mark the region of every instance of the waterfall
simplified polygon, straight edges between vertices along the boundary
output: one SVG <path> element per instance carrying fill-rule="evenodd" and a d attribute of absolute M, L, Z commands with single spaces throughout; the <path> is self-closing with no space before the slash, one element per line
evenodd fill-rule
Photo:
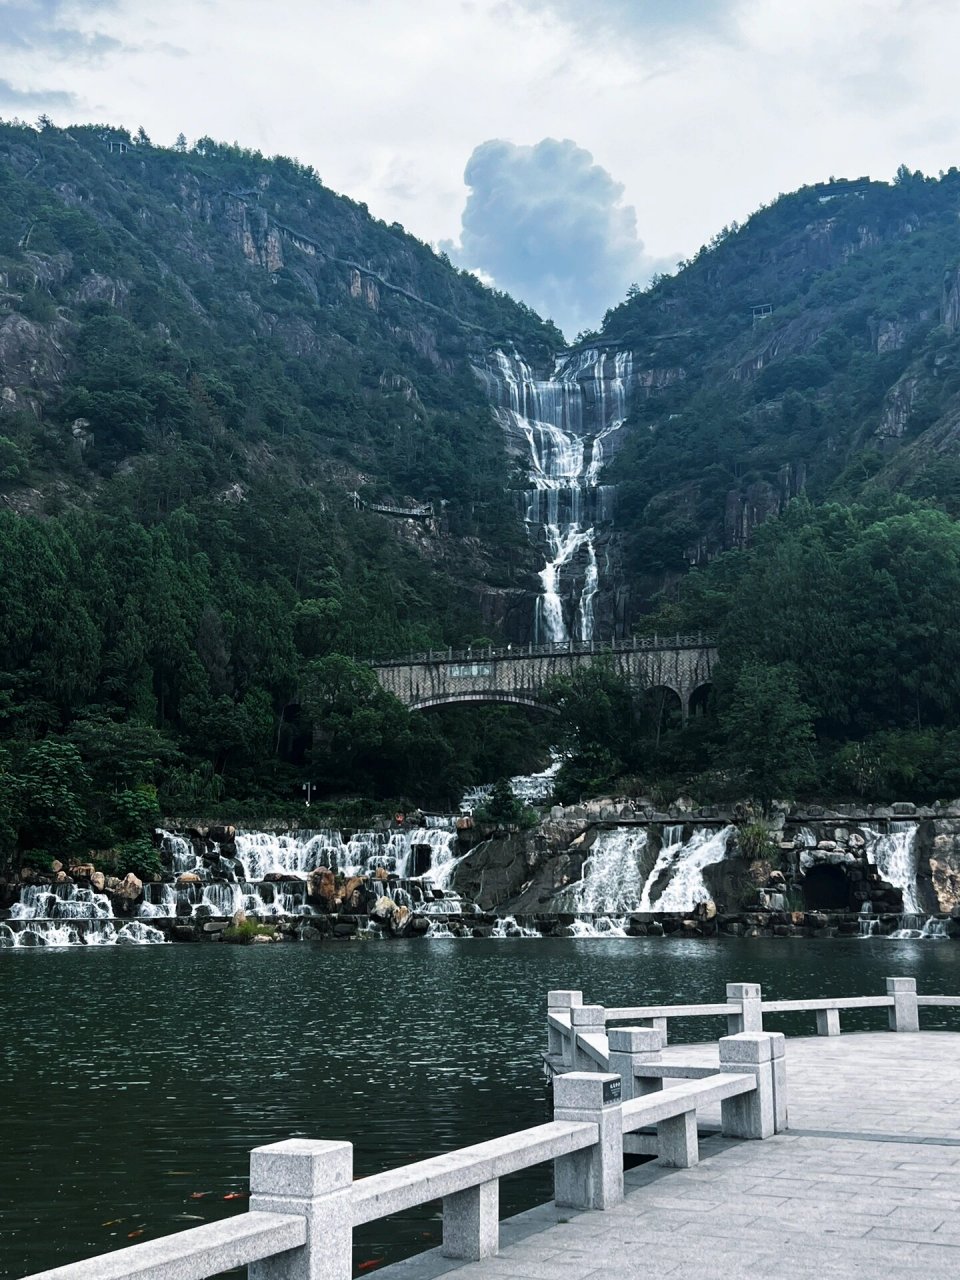
<path fill-rule="evenodd" d="M 166 940 L 160 931 L 136 919 L 124 924 L 114 916 L 110 899 L 106 896 L 68 882 L 49 886 L 26 885 L 21 892 L 20 899 L 11 909 L 9 919 L 21 923 L 17 930 L 7 924 L 0 924 L 0 946 L 22 948 L 162 943 Z"/>
<path fill-rule="evenodd" d="M 944 939 L 948 937 L 946 922 L 934 916 L 926 917 L 921 913 L 914 913 L 906 912 L 900 916 L 898 928 L 889 935 L 890 939 L 897 940 L 915 939 L 919 940 L 934 939 Z"/>
<path fill-rule="evenodd" d="M 873 916 L 872 904 L 866 901 L 862 906 L 860 911 L 859 928 L 859 937 L 866 938 L 874 936 L 878 933 L 879 927 L 879 922 Z"/>
<path fill-rule="evenodd" d="M 631 353 L 611 353 L 589 348 L 557 359 L 551 377 L 539 379 L 519 356 L 495 350 L 488 364 L 474 368 L 491 399 L 504 432 L 526 458 L 530 487 L 525 506 L 527 527 L 531 537 L 544 544 L 544 564 L 539 574 L 541 587 L 534 618 L 534 640 L 539 643 L 564 643 L 570 640 L 589 641 L 595 637 L 594 599 L 599 589 L 599 570 L 595 545 L 597 520 L 609 518 L 611 507 L 608 485 L 601 494 L 600 478 L 607 459 L 606 443 L 624 425 L 633 377 Z M 579 593 L 572 581 L 576 571 L 584 573 Z"/>
<path fill-rule="evenodd" d="M 664 843 L 656 862 L 643 888 L 640 909 L 645 911 L 678 912 L 690 911 L 699 903 L 709 901 L 711 896 L 703 876 L 704 868 L 724 860 L 730 840 L 736 827 L 729 825 L 720 829 L 700 827 L 695 829 L 689 841 L 682 844 L 682 827 L 664 828 Z M 654 900 L 653 893 L 663 876 L 667 877 L 666 883 Z"/>
<path fill-rule="evenodd" d="M 600 832 L 583 866 L 582 879 L 562 891 L 557 900 L 560 910 L 569 910 L 579 915 L 622 916 L 639 906 L 642 893 L 642 859 L 647 847 L 647 832 L 642 828 L 630 827 Z"/>
<path fill-rule="evenodd" d="M 346 875 L 369 875 L 381 868 L 404 879 L 442 867 L 454 857 L 456 832 L 450 823 L 401 830 L 357 832 L 345 841 L 338 830 L 325 830 L 280 835 L 275 833 L 238 831 L 236 838 L 237 858 L 247 882 L 261 882 L 269 875 L 281 875 L 292 881 L 306 879 L 310 872 L 325 867 L 339 871 Z M 417 850 L 428 850 L 429 868 L 415 866 Z"/>
<path fill-rule="evenodd" d="M 901 891 L 904 913 L 917 914 L 921 911 L 917 893 L 917 851 L 915 847 L 919 826 L 915 823 L 891 822 L 889 834 L 883 835 L 876 831 L 864 828 L 867 839 L 866 855 L 868 860 L 876 866 L 883 879 Z"/>
<path fill-rule="evenodd" d="M 494 925 L 492 938 L 537 938 L 541 936 L 538 930 L 520 925 L 514 916 L 508 915 L 499 918 Z"/>

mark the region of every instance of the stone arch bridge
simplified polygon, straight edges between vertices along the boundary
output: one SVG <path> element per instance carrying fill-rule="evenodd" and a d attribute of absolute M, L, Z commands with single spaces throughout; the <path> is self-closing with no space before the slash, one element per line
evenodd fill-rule
<path fill-rule="evenodd" d="M 544 709 L 543 689 L 554 677 L 571 676 L 579 669 L 603 660 L 636 687 L 671 691 L 677 695 L 685 722 L 695 693 L 709 684 L 718 658 L 714 641 L 704 636 L 677 636 L 667 637 L 641 637 L 625 643 L 572 643 L 418 653 L 392 660 L 371 662 L 381 685 L 413 711 L 446 705 L 476 703 L 505 703 Z"/>

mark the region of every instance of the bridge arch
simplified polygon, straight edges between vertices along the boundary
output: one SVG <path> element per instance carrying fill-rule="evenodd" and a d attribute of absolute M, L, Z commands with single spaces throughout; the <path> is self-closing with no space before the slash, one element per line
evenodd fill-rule
<path fill-rule="evenodd" d="M 409 705 L 409 711 L 422 711 L 437 707 L 454 705 L 503 704 L 521 706 L 540 711 L 553 713 L 554 709 L 533 693 L 523 694 L 493 690 L 459 690 L 424 698 Z"/>

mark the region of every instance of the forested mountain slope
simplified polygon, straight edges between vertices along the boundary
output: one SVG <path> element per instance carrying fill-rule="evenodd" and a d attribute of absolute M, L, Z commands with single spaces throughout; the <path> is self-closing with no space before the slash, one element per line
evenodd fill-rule
<path fill-rule="evenodd" d="M 0 732 L 17 761 L 27 754 L 24 795 L 38 795 L 40 773 L 70 794 L 82 792 L 76 753 L 54 760 L 66 734 L 99 782 L 124 791 L 162 779 L 168 804 L 208 803 L 222 795 L 296 795 L 318 718 L 323 716 L 326 748 L 313 747 L 313 779 L 328 789 L 399 793 L 422 771 L 443 796 L 464 781 L 463 761 L 437 729 L 382 724 L 393 714 L 348 655 L 464 643 L 483 635 L 530 572 L 528 545 L 507 489 L 503 440 L 467 358 L 495 344 L 521 346 L 543 358 L 562 344 L 559 333 L 522 306 L 484 287 L 411 237 L 329 190 L 304 166 L 200 140 L 193 148 L 162 149 L 110 129 L 0 126 L 0 700 Z M 370 511 L 375 503 L 405 508 L 433 504 L 432 520 L 399 520 Z M 20 842 L 40 839 L 10 799 L 5 814 Z M 337 737 L 336 700 L 356 729 L 348 744 Z M 111 725 L 111 761 L 93 758 L 102 726 Z M 100 840 L 112 841 L 120 818 L 104 822 Z M 369 700 L 367 721 L 351 715 Z"/>
<path fill-rule="evenodd" d="M 629 542 L 628 572 L 641 582 L 640 601 L 693 564 L 704 564 L 720 550 L 746 545 L 755 526 L 803 490 L 815 499 L 847 500 L 878 488 L 895 488 L 960 509 L 960 469 L 956 428 L 960 405 L 960 171 L 934 179 L 902 169 L 894 183 L 831 181 L 781 197 L 740 227 L 727 228 L 678 272 L 608 312 L 599 338 L 606 344 L 632 350 L 645 373 L 618 464 L 618 526 Z"/>

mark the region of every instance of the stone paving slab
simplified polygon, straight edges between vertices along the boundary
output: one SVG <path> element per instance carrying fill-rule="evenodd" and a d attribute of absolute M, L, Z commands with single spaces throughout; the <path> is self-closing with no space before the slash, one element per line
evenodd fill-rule
<path fill-rule="evenodd" d="M 659 1274 L 685 1280 L 801 1278 L 920 1276 L 932 1280 L 960 1274 L 960 1033 L 899 1034 L 882 1032 L 787 1040 L 789 1131 L 764 1142 L 733 1142 L 715 1135 L 701 1137 L 701 1163 L 690 1170 L 663 1169 L 653 1161 L 626 1172 L 624 1204 L 605 1212 L 577 1213 L 546 1204 L 501 1224 L 501 1254 L 476 1264 L 450 1261 L 435 1250 L 376 1272 L 386 1280 L 426 1280 L 455 1275 L 457 1280 L 627 1280 Z M 667 1049 L 668 1061 L 716 1063 L 716 1046 Z"/>

